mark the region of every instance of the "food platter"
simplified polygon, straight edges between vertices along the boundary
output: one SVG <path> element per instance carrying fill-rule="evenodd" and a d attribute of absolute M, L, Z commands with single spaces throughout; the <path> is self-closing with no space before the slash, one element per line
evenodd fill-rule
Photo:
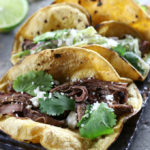
<path fill-rule="evenodd" d="M 150 85 L 150 76 L 143 82 L 145 83 L 137 83 L 137 84 L 145 99 L 145 104 L 143 107 L 142 111 L 133 118 L 128 121 L 125 126 L 119 138 L 110 148 L 110 150 L 122 150 L 126 149 L 133 150 L 144 150 L 149 149 L 149 142 L 148 140 L 150 136 L 148 133 L 150 132 L 150 122 L 148 121 L 150 118 L 148 114 L 150 114 L 150 112 L 148 108 L 150 106 L 147 96 L 148 98 L 148 92 Z M 16 30 L 8 34 L 0 34 L 0 69 L 1 67 L 0 76 L 2 76 L 11 66 L 11 64 L 9 60 L 10 56 L 10 53 L 14 35 L 18 29 L 16 29 Z M 30 144 L 29 144 L 18 142 L 14 140 L 13 140 L 1 132 L 0 137 L 0 149 L 12 149 L 16 150 L 23 149 L 23 150 L 28 149 L 41 149 L 45 149 L 38 145 Z M 30 15 L 37 10 L 37 9 L 50 3 L 48 0 L 44 0 L 46 1 L 40 1 L 31 3 L 29 15 Z"/>

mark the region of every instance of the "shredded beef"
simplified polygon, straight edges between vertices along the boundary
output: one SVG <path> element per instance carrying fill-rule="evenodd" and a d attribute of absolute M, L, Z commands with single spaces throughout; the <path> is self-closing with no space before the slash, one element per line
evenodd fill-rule
<path fill-rule="evenodd" d="M 53 125 L 58 126 L 64 127 L 65 125 L 65 121 L 63 120 L 57 120 L 53 118 L 52 117 L 45 114 L 39 112 L 39 111 L 32 109 L 27 109 L 27 106 L 30 105 L 32 106 L 30 99 L 32 97 L 27 94 L 16 93 L 12 93 L 6 94 L 0 93 L 0 114 L 4 115 L 5 114 L 10 115 L 14 115 L 18 114 L 19 117 L 27 117 L 35 121 L 39 122 Z"/>
<path fill-rule="evenodd" d="M 114 111 L 117 116 L 121 116 L 121 115 L 129 113 L 133 113 L 133 107 L 131 105 L 121 104 L 122 105 L 118 104 L 113 105 L 111 106 L 114 110 Z"/>
<path fill-rule="evenodd" d="M 14 114 L 16 112 L 22 112 L 23 110 L 23 103 L 21 104 L 15 103 L 17 104 L 13 103 L 15 104 L 5 104 L 1 106 L 0 107 L 0 114 L 4 115 L 2 114 L 9 114 L 7 115 Z"/>
<path fill-rule="evenodd" d="M 82 117 L 85 113 L 86 109 L 86 104 L 84 103 L 79 103 L 76 105 L 77 109 L 76 107 L 77 111 L 77 120 L 80 121 Z"/>
<path fill-rule="evenodd" d="M 145 54 L 149 53 L 150 49 L 150 42 L 148 41 L 143 41 L 142 43 L 141 41 L 140 48 L 140 49 L 142 53 L 142 57 L 144 57 Z"/>
<path fill-rule="evenodd" d="M 25 39 L 22 45 L 22 50 L 27 50 L 33 48 L 36 44 L 32 42 L 34 41 Z"/>
<path fill-rule="evenodd" d="M 51 90 L 50 92 L 62 92 L 71 97 L 75 99 L 76 104 L 77 120 L 80 121 L 82 117 L 85 113 L 87 105 L 95 103 L 96 101 L 100 102 L 104 102 L 108 104 L 109 107 L 113 108 L 115 113 L 118 117 L 125 114 L 134 112 L 132 106 L 127 104 L 128 94 L 127 88 L 127 84 L 125 83 L 112 82 L 102 81 L 92 78 L 88 79 L 85 79 L 63 84 L 56 87 Z M 65 111 L 62 115 L 54 117 L 41 113 L 38 109 L 33 106 L 30 100 L 32 98 L 31 96 L 27 94 L 15 93 L 12 87 L 12 82 L 7 89 L 8 93 L 9 94 L 6 94 L 0 93 L 0 114 L 4 114 L 15 115 L 16 113 L 21 117 L 26 117 L 30 118 L 35 121 L 53 125 L 58 126 L 65 127 L 66 125 L 65 120 L 67 117 L 70 111 Z M 29 104 L 32 108 L 28 109 Z"/>
<path fill-rule="evenodd" d="M 27 105 L 31 105 L 31 101 L 28 100 L 32 97 L 31 96 L 27 94 L 16 93 L 6 94 L 2 94 L 1 92 L 0 97 L 0 105 L 1 105 L 13 102 L 15 103 L 16 102 L 25 103 Z"/>
<path fill-rule="evenodd" d="M 78 120 L 80 120 L 84 114 L 86 105 L 95 103 L 96 101 L 101 102 L 106 102 L 109 106 L 114 108 L 116 115 L 119 116 L 127 113 L 131 113 L 133 110 L 132 106 L 126 104 L 127 102 L 128 97 L 127 84 L 125 83 L 112 82 L 102 81 L 92 78 L 91 79 L 87 79 L 79 80 L 75 82 L 70 83 L 66 83 L 58 86 L 51 90 L 51 92 L 62 92 L 69 96 L 73 97 L 75 99 L 76 103 L 77 112 L 78 116 Z M 105 98 L 109 95 L 113 95 L 113 100 L 109 100 Z M 121 107 L 122 109 L 122 110 L 120 109 Z"/>
<path fill-rule="evenodd" d="M 65 121 L 63 120 L 57 120 L 48 115 L 40 113 L 39 111 L 30 109 L 24 109 L 23 112 L 24 117 L 26 117 L 30 118 L 35 121 L 37 122 L 46 123 L 44 124 L 49 124 L 57 126 L 64 127 L 65 125 Z"/>

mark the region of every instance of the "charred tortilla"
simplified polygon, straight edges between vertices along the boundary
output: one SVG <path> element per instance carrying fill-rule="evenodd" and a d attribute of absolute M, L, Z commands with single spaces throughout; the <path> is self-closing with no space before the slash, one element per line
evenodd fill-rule
<path fill-rule="evenodd" d="M 101 56 L 96 52 L 87 49 L 81 48 L 65 47 L 54 50 L 45 50 L 37 54 L 32 55 L 27 57 L 19 64 L 11 68 L 8 72 L 0 81 L 0 91 L 6 94 L 9 92 L 8 89 L 9 84 L 17 78 L 18 76 L 23 75 L 31 71 L 43 71 L 48 73 L 52 75 L 54 79 L 58 80 L 62 84 L 69 81 L 73 81 L 78 79 L 82 79 L 92 77 L 96 78 L 98 80 L 104 80 L 103 82 L 111 81 L 115 81 L 118 86 L 123 86 L 127 83 L 117 83 L 122 81 L 126 82 L 130 80 L 121 78 L 108 62 Z M 100 137 L 93 141 L 86 138 L 81 137 L 78 130 L 72 130 L 67 128 L 63 128 L 36 122 L 30 119 L 20 117 L 16 117 L 7 115 L 1 115 L 0 122 L 0 129 L 11 136 L 13 138 L 19 141 L 24 141 L 28 142 L 39 143 L 47 149 L 71 149 L 80 150 L 87 149 L 92 150 L 99 149 L 104 150 L 108 148 L 116 139 L 122 130 L 123 124 L 128 118 L 135 114 L 141 109 L 142 105 L 142 99 L 140 94 L 136 86 L 133 83 L 128 85 L 127 89 L 128 91 L 128 97 L 126 105 L 131 105 L 133 113 L 122 115 L 117 119 L 117 123 L 114 128 L 114 133 L 107 135 L 104 138 Z M 115 83 L 107 82 L 112 85 Z"/>
<path fill-rule="evenodd" d="M 90 25 L 90 17 L 88 13 L 82 6 L 74 4 L 66 3 L 62 3 L 64 4 L 56 4 L 50 5 L 46 7 L 41 9 L 33 14 L 22 26 L 17 33 L 14 41 L 12 51 L 12 55 L 18 52 L 22 51 L 22 45 L 25 39 L 31 40 L 36 36 L 49 31 L 52 31 L 60 29 L 65 29 L 72 28 L 79 29 L 83 29 Z M 16 64 L 19 60 L 14 59 L 10 59 L 13 64 Z"/>
<path fill-rule="evenodd" d="M 127 77 L 133 80 L 143 80 L 147 77 L 149 70 L 149 54 L 150 42 L 146 41 L 143 41 L 142 36 L 129 26 L 125 24 L 119 22 L 113 21 L 102 22 L 97 28 L 97 32 L 91 25 L 85 29 L 80 30 L 74 29 L 68 29 L 58 30 L 47 32 L 44 25 L 42 26 L 45 33 L 37 36 L 33 36 L 32 39 L 26 37 L 20 44 L 22 45 L 19 52 L 15 50 L 11 57 L 12 62 L 17 62 L 23 59 L 27 56 L 32 54 L 37 53 L 45 49 L 52 49 L 60 47 L 69 46 L 74 46 L 81 47 L 87 45 L 89 46 L 85 47 L 90 49 L 95 50 L 111 63 L 118 73 L 123 77 Z M 38 19 L 34 16 L 30 22 L 32 24 L 37 23 Z M 99 46 L 96 47 L 92 44 L 98 44 Z M 24 32 L 28 31 L 29 25 Z M 19 39 L 16 39 L 15 42 L 19 42 Z M 13 48 L 16 49 L 16 47 Z"/>
<path fill-rule="evenodd" d="M 94 26 L 104 21 L 114 20 L 117 21 L 127 24 L 132 27 L 138 32 L 142 35 L 145 40 L 150 41 L 150 33 L 148 29 L 149 29 L 150 25 L 150 19 L 149 17 L 136 2 L 135 0 L 123 0 L 125 1 L 117 0 L 110 0 L 112 1 L 106 0 L 93 0 L 95 1 L 89 0 L 79 0 L 81 1 L 75 0 L 55 0 L 55 3 L 70 2 L 77 4 L 79 4 L 89 11 L 89 13 L 92 17 L 93 22 L 92 20 Z"/>

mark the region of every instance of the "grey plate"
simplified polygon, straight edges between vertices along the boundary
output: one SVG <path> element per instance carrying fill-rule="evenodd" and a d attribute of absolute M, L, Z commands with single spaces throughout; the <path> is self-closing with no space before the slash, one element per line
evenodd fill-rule
<path fill-rule="evenodd" d="M 128 121 L 125 125 L 121 134 L 116 142 L 111 146 L 109 150 L 150 150 L 150 145 L 149 147 L 150 141 L 150 101 L 147 101 L 142 110 L 140 113 Z M 19 27 L 16 29 L 8 34 L 0 34 L 0 77 L 2 77 L 7 71 L 11 66 L 11 64 L 9 60 L 10 58 L 11 49 L 14 37 Z M 30 150 L 41 150 L 45 149 L 43 148 L 39 145 L 29 144 L 18 142 L 14 140 L 13 140 L 8 136 L 1 132 L 0 133 L 0 150 Z M 50 4 L 50 0 L 30 0 L 30 6 L 28 16 L 29 16 L 38 9 Z M 144 83 L 137 83 L 138 86 L 142 93 L 143 93 L 144 89 L 144 87 L 150 87 L 150 74 L 149 77 Z M 37 2 L 32 2 L 35 1 Z"/>

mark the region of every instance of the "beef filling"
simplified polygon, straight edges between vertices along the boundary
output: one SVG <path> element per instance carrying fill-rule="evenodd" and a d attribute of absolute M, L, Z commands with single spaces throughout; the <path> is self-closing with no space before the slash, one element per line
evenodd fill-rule
<path fill-rule="evenodd" d="M 100 102 L 104 102 L 108 104 L 109 107 L 113 108 L 115 113 L 118 117 L 125 114 L 134 112 L 133 111 L 133 109 L 131 105 L 127 105 L 128 93 L 127 89 L 127 85 L 126 83 L 122 83 L 112 82 L 102 81 L 92 78 L 88 79 L 85 79 L 63 84 L 55 87 L 49 92 L 62 92 L 71 98 L 75 100 L 76 104 L 77 120 L 80 121 L 82 117 L 85 113 L 86 107 L 87 105 L 95 103 L 96 101 Z M 38 108 L 35 108 L 30 100 L 32 98 L 31 96 L 27 94 L 23 94 L 14 92 L 13 88 L 11 83 L 8 89 L 8 94 L 6 94 L 0 93 L 0 114 L 5 115 L 5 114 L 14 115 L 15 117 L 16 113 L 19 117 L 26 117 L 30 118 L 35 121 L 53 125 L 57 126 L 66 127 L 66 121 L 65 121 L 69 113 L 69 111 L 63 112 L 65 113 L 59 116 L 55 117 L 54 117 L 41 113 Z"/>
<path fill-rule="evenodd" d="M 35 121 L 39 122 L 53 125 L 58 126 L 65 127 L 66 125 L 64 120 L 57 120 L 50 116 L 42 113 L 40 113 L 38 109 L 33 107 L 31 102 L 30 100 L 31 96 L 27 94 L 16 93 L 6 94 L 2 94 L 1 92 L 0 97 L 0 114 L 5 115 L 3 114 L 14 115 L 14 116 L 16 115 L 20 117 L 26 117 L 30 118 Z M 29 108 L 30 105 L 33 108 Z"/>
<path fill-rule="evenodd" d="M 34 41 L 25 39 L 22 45 L 22 49 L 23 51 L 26 50 L 32 49 L 36 44 L 32 42 Z"/>
<path fill-rule="evenodd" d="M 140 43 L 140 50 L 142 54 L 142 56 L 143 58 L 145 54 L 149 53 L 150 49 L 150 42 L 148 41 L 144 41 Z"/>
<path fill-rule="evenodd" d="M 132 106 L 127 104 L 128 94 L 127 88 L 127 84 L 125 83 L 112 82 L 102 81 L 92 78 L 91 79 L 87 79 L 79 80 L 75 82 L 70 83 L 66 83 L 58 86 L 52 89 L 51 92 L 62 92 L 69 96 L 70 98 L 70 96 L 74 98 L 76 102 L 76 109 L 78 117 L 78 121 L 80 121 L 85 112 L 85 109 L 88 104 L 92 104 L 96 102 L 96 101 L 100 102 L 104 102 L 108 104 L 109 107 L 113 108 L 115 113 L 118 117 L 124 114 L 131 113 L 133 112 L 133 110 Z"/>

